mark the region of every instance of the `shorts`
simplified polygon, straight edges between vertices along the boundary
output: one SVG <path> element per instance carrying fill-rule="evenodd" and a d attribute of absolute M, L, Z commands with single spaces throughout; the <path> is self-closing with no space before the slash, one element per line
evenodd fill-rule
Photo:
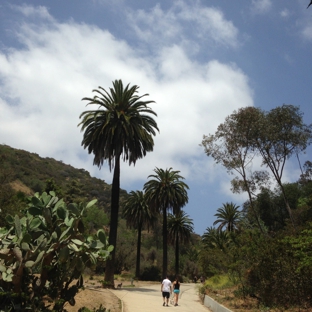
<path fill-rule="evenodd" d="M 164 298 L 168 298 L 169 300 L 170 294 L 169 292 L 162 292 L 163 299 Z"/>
<path fill-rule="evenodd" d="M 180 292 L 180 290 L 178 289 L 174 289 L 173 292 L 177 294 L 181 293 Z"/>

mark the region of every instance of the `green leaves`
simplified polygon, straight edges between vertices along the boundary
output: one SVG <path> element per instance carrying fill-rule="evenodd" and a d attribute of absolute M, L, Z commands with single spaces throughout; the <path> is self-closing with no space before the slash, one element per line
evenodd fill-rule
<path fill-rule="evenodd" d="M 89 153 L 94 154 L 94 164 L 101 166 L 104 160 L 108 160 L 110 169 L 112 169 L 113 161 L 114 157 L 122 154 L 124 160 L 135 164 L 136 160 L 145 156 L 146 152 L 152 151 L 154 143 L 153 137 L 158 129 L 157 124 L 150 115 L 156 116 L 155 112 L 146 105 L 155 101 L 142 101 L 142 98 L 148 95 L 138 96 L 137 93 L 139 87 L 135 85 L 130 88 L 130 85 L 124 86 L 121 80 L 115 80 L 112 87 L 107 91 L 101 87 L 92 91 L 96 94 L 93 98 L 86 97 L 82 99 L 88 101 L 88 105 L 97 105 L 98 110 L 85 111 L 80 115 L 81 121 L 78 125 L 84 133 L 82 143 L 83 147 L 88 149 Z"/>
<path fill-rule="evenodd" d="M 93 206 L 93 204 L 94 206 L 97 201 L 97 199 L 93 199 L 93 200 L 89 202 L 86 206 L 86 210 L 87 209 Z"/>
<path fill-rule="evenodd" d="M 71 204 L 67 207 L 63 200 L 59 200 L 52 191 L 50 194 L 45 193 L 41 195 L 37 194 L 29 199 L 29 204 L 25 211 L 26 216 L 21 218 L 8 216 L 7 221 L 12 227 L 8 230 L 4 228 L 0 229 L 0 270 L 3 282 L 10 283 L 9 289 L 17 290 L 17 297 L 22 293 L 28 293 L 29 281 L 39 279 L 34 275 L 35 271 L 45 283 L 33 289 L 38 294 L 33 294 L 27 299 L 31 301 L 29 310 L 34 310 L 35 298 L 42 298 L 44 293 L 48 293 L 56 302 L 55 307 L 62 302 L 61 307 L 67 300 L 74 300 L 73 296 L 77 293 L 78 288 L 83 286 L 82 274 L 85 268 L 96 264 L 98 258 L 105 260 L 112 248 L 105 249 L 107 245 L 107 241 L 104 231 L 99 231 L 97 237 L 85 239 L 84 234 L 84 225 L 82 219 L 82 214 L 85 208 L 94 206 L 96 199 L 88 203 Z M 77 279 L 77 285 L 69 288 L 64 281 L 71 281 Z"/>
<path fill-rule="evenodd" d="M 107 243 L 107 239 L 104 231 L 103 230 L 99 230 L 97 233 L 97 235 L 101 243 L 102 243 L 105 247 Z"/>

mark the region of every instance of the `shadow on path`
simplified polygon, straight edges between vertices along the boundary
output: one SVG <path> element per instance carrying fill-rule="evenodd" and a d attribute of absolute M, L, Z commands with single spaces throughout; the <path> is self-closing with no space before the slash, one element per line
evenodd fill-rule
<path fill-rule="evenodd" d="M 125 287 L 125 288 L 118 289 L 117 291 L 121 290 L 125 291 L 129 291 L 132 292 L 130 291 L 143 292 L 157 292 L 157 290 L 153 289 L 145 288 L 137 287 L 129 288 Z"/>

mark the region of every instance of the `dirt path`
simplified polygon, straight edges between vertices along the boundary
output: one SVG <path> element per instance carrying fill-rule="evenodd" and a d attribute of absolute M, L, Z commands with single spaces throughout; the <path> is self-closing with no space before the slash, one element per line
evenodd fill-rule
<path fill-rule="evenodd" d="M 151 311 L 155 312 L 162 311 L 165 307 L 162 306 L 162 299 L 160 289 L 160 283 L 152 282 L 146 282 L 136 281 L 133 286 L 128 282 L 123 281 L 122 288 L 113 290 L 103 289 L 100 283 L 95 280 L 85 282 L 85 290 L 79 292 L 79 294 L 75 297 L 76 301 L 75 306 L 70 306 L 67 302 L 65 309 L 69 312 L 77 312 L 82 307 L 86 307 L 91 310 L 99 308 L 101 305 L 111 312 L 143 312 Z M 179 306 L 175 307 L 170 304 L 168 308 L 173 309 L 177 309 L 178 312 L 209 312 L 209 309 L 203 306 L 200 302 L 197 289 L 197 285 L 193 284 L 181 284 L 181 292 L 179 300 Z M 116 285 L 121 282 L 116 281 Z"/>
<path fill-rule="evenodd" d="M 164 309 L 176 309 L 180 312 L 190 312 L 194 311 L 199 312 L 209 312 L 209 309 L 203 306 L 200 302 L 198 294 L 196 284 L 181 284 L 181 292 L 178 306 L 169 305 L 169 307 L 163 307 L 162 303 L 163 303 L 161 295 L 160 287 L 160 283 L 151 285 L 147 285 L 143 287 L 135 288 L 125 288 L 117 289 L 112 291 L 118 298 L 122 300 L 123 304 L 123 312 L 144 312 L 151 311 L 155 312 L 164 311 Z"/>

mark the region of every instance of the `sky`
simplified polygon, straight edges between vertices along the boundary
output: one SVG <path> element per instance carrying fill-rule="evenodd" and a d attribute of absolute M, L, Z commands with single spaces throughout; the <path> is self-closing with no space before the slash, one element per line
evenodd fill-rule
<path fill-rule="evenodd" d="M 242 107 L 253 106 L 268 110 L 286 104 L 298 105 L 304 114 L 304 122 L 311 125 L 312 25 L 312 6 L 307 10 L 308 0 L 253 0 L 249 1 L 207 0 L 148 1 L 144 0 L 50 0 L 4 1 L 0 3 L 0 143 L 38 154 L 42 157 L 51 157 L 80 169 L 84 168 L 93 176 L 112 184 L 112 175 L 106 162 L 101 169 L 93 165 L 93 158 L 81 145 L 83 134 L 78 126 L 80 113 L 91 108 L 82 97 L 93 97 L 93 90 L 100 86 L 107 90 L 115 79 L 120 79 L 126 84 L 139 85 L 139 95 L 148 94 L 144 99 L 156 101 L 149 106 L 157 113 L 156 121 L 160 131 L 154 139 L 154 151 L 137 161 L 135 166 L 123 163 L 121 167 L 121 188 L 129 191 L 141 190 L 155 168 L 178 170 L 190 188 L 188 192 L 189 202 L 183 209 L 193 221 L 195 232 L 200 235 L 216 221 L 215 213 L 225 202 L 232 202 L 241 207 L 247 196 L 230 193 L 230 177 L 222 167 L 206 156 L 200 144 L 204 135 L 213 134 L 229 114 Z M 298 163 L 291 158 L 285 169 L 284 182 L 295 182 L 300 175 Z M 311 159 L 311 148 L 307 153 L 300 156 L 302 163 Z"/>

